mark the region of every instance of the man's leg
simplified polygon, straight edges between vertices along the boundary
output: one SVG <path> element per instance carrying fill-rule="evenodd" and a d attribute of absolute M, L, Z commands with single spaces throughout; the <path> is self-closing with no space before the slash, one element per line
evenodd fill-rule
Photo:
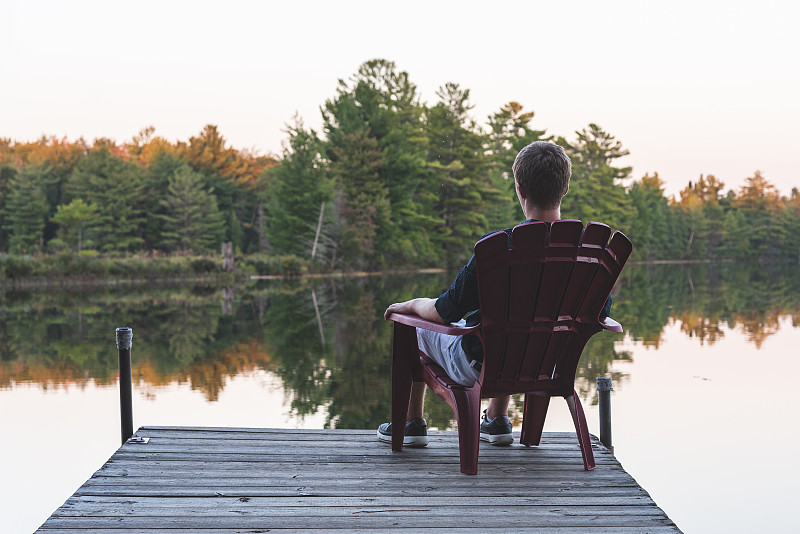
<path fill-rule="evenodd" d="M 412 382 L 411 392 L 407 414 L 407 422 L 405 429 L 404 445 L 411 447 L 423 447 L 428 444 L 427 427 L 423 417 L 423 409 L 426 385 L 424 382 Z M 386 422 L 380 425 L 377 432 L 378 439 L 387 443 L 391 443 L 392 438 L 391 431 L 391 423 Z"/>
<path fill-rule="evenodd" d="M 480 437 L 482 441 L 486 441 L 493 445 L 509 445 L 513 442 L 512 425 L 507 416 L 510 397 L 507 395 L 490 399 L 489 405 L 487 409 L 484 413 L 484 418 L 481 424 L 480 431 Z"/>
<path fill-rule="evenodd" d="M 478 377 L 478 372 L 467 363 L 461 344 L 461 336 L 445 335 L 418 329 L 417 334 L 419 348 L 440 365 L 452 379 L 461 384 L 471 386 Z M 405 445 L 420 446 L 427 444 L 427 428 L 423 416 L 423 409 L 426 386 L 425 382 L 412 382 L 412 386 L 407 414 L 407 422 L 411 424 L 406 430 Z M 390 423 L 383 423 L 378 430 L 378 438 L 382 441 L 391 442 Z"/>
<path fill-rule="evenodd" d="M 423 418 L 423 410 L 426 387 L 425 382 L 412 382 L 412 386 L 407 417 L 407 421 L 418 418 Z"/>
<path fill-rule="evenodd" d="M 498 416 L 508 416 L 508 408 L 510 401 L 510 395 L 506 396 L 503 396 L 491 398 L 487 410 L 486 415 L 488 419 L 493 419 Z M 413 397 L 413 388 L 412 390 L 412 399 Z"/>

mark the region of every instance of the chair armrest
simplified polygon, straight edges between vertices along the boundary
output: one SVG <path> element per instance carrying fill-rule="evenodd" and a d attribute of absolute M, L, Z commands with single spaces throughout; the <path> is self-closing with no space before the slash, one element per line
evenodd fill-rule
<path fill-rule="evenodd" d="M 622 334 L 623 330 L 622 325 L 618 322 L 610 318 L 611 317 L 607 317 L 599 322 L 600 326 L 604 329 Z"/>
<path fill-rule="evenodd" d="M 439 323 L 426 320 L 416 315 L 408 314 L 393 313 L 389 315 L 388 320 L 414 327 L 449 335 L 464 335 L 472 332 L 480 328 L 480 324 L 470 327 L 462 327 Z"/>

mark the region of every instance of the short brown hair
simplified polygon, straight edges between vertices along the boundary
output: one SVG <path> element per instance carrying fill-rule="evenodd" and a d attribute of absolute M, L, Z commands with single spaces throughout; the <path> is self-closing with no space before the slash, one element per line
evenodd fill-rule
<path fill-rule="evenodd" d="M 571 161 L 562 147 L 551 142 L 537 141 L 526 146 L 517 155 L 512 167 L 514 177 L 535 206 L 545 209 L 552 209 L 558 207 L 568 186 L 571 173 Z"/>

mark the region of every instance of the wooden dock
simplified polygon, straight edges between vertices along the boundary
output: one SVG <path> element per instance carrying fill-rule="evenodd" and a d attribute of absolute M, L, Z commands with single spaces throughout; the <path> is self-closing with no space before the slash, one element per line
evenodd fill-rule
<path fill-rule="evenodd" d="M 150 438 L 148 444 L 125 444 L 44 523 L 37 532 L 74 534 L 78 530 L 107 534 L 133 531 L 162 533 L 254 533 L 258 532 L 305 533 L 336 530 L 357 531 L 421 530 L 457 532 L 615 533 L 675 533 L 680 531 L 606 448 L 593 439 L 597 469 L 584 472 L 576 436 L 571 433 L 546 433 L 540 447 L 527 448 L 516 444 L 509 447 L 481 446 L 478 476 L 460 474 L 456 432 L 431 432 L 428 448 L 392 453 L 388 445 L 376 441 L 375 431 L 213 428 L 143 427 L 134 435 Z"/>

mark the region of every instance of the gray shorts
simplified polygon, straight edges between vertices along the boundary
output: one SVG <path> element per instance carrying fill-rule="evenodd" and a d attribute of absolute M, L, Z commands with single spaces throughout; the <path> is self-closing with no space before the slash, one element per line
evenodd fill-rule
<path fill-rule="evenodd" d="M 473 385 L 480 375 L 479 370 L 471 366 L 472 360 L 465 353 L 461 345 L 462 336 L 448 335 L 417 328 L 418 346 L 424 353 L 442 367 L 451 379 L 460 384 L 469 387 Z M 466 321 L 462 320 L 453 325 L 465 327 Z"/>

